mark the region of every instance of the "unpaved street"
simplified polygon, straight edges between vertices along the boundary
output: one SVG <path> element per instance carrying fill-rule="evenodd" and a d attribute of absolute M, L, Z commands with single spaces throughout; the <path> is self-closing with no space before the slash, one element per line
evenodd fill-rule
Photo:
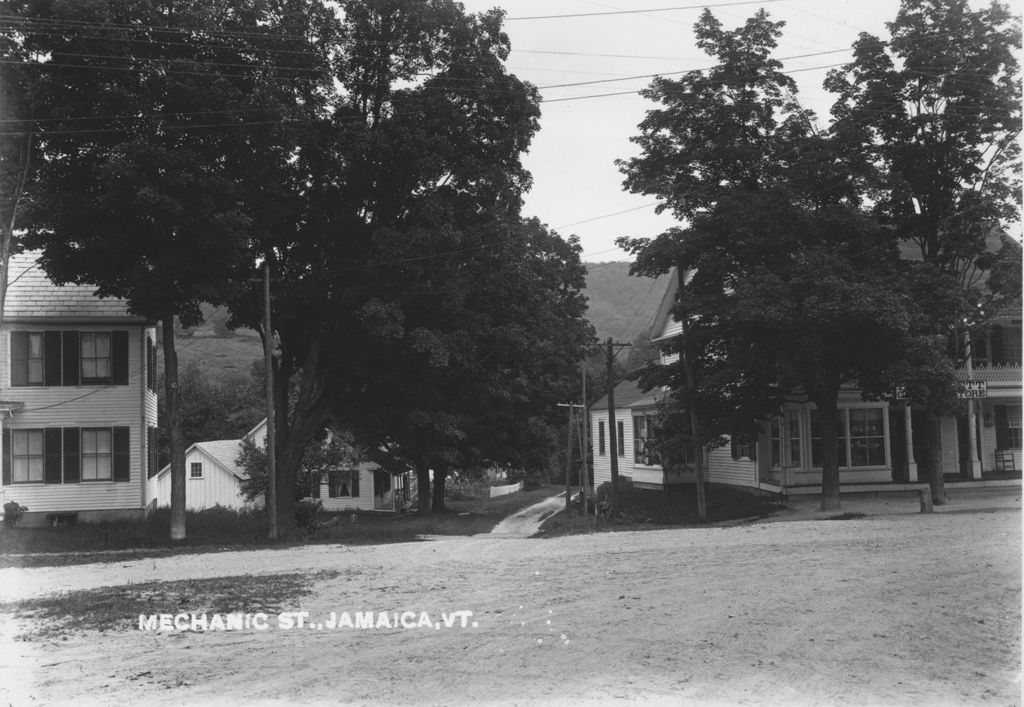
<path fill-rule="evenodd" d="M 57 591 L 163 580 L 326 569 L 339 571 L 293 608 L 324 624 L 333 612 L 409 612 L 409 623 L 471 610 L 476 626 L 360 628 L 278 628 L 276 615 L 266 630 L 180 633 L 138 630 L 136 615 L 107 631 L 73 634 L 65 640 L 11 641 L 23 627 L 17 617 L 4 617 L 3 698 L 13 704 L 224 704 L 281 703 L 466 704 L 472 702 L 515 704 L 615 703 L 698 704 L 1020 704 L 1021 553 L 1020 499 L 1003 497 L 946 508 L 933 515 L 906 513 L 839 521 L 767 522 L 730 527 L 590 535 L 548 540 L 475 537 L 381 546 L 314 546 L 293 550 L 241 552 L 69 567 L 0 570 L 0 594 L 5 602 Z"/>

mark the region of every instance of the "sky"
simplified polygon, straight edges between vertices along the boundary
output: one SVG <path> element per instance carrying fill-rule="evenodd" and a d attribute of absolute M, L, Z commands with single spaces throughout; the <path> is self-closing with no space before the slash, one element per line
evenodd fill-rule
<path fill-rule="evenodd" d="M 667 76 L 710 66 L 712 62 L 695 44 L 692 29 L 704 6 L 710 8 L 726 29 L 738 27 L 762 7 L 774 21 L 786 21 L 775 55 L 798 83 L 800 103 L 818 113 L 820 126 L 826 129 L 833 97 L 821 88 L 828 70 L 852 60 L 851 46 L 862 31 L 888 38 L 885 23 L 895 18 L 900 0 L 763 0 L 756 2 L 713 0 L 706 5 L 690 5 L 684 0 L 641 0 L 610 2 L 591 0 L 462 0 L 467 11 L 480 12 L 497 6 L 506 10 L 506 29 L 513 50 L 507 63 L 510 72 L 540 88 L 542 98 L 540 128 L 524 161 L 533 176 L 533 188 L 525 198 L 524 216 L 534 216 L 561 234 L 579 236 L 585 261 L 633 260 L 614 245 L 618 236 L 654 237 L 675 223 L 669 214 L 656 214 L 654 197 L 625 192 L 616 162 L 639 154 L 631 140 L 645 114 L 654 105 L 634 92 L 648 86 L 653 74 Z M 589 15 L 534 19 L 542 15 Z M 666 11 L 648 11 L 657 8 L 685 8 Z M 631 13 L 593 15 L 626 10 Z"/>

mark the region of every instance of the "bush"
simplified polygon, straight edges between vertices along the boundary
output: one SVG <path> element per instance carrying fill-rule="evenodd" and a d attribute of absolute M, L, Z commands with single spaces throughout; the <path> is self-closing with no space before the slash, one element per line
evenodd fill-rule
<path fill-rule="evenodd" d="M 318 525 L 316 518 L 318 514 L 322 511 L 323 506 L 320 500 L 303 499 L 295 503 L 295 514 L 297 526 L 311 532 L 316 530 Z"/>
<path fill-rule="evenodd" d="M 29 509 L 21 505 L 14 501 L 10 501 L 4 504 L 4 525 L 9 528 L 15 526 Z"/>

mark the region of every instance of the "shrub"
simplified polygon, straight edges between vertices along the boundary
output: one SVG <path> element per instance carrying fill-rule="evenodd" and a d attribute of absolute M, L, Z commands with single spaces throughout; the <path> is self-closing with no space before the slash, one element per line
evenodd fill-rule
<path fill-rule="evenodd" d="M 320 500 L 303 499 L 295 503 L 295 514 L 297 526 L 311 532 L 316 530 L 318 525 L 316 518 L 318 513 L 322 511 L 323 506 Z"/>
<path fill-rule="evenodd" d="M 4 525 L 7 527 L 14 527 L 21 519 L 28 508 L 14 501 L 9 501 L 4 504 Z"/>

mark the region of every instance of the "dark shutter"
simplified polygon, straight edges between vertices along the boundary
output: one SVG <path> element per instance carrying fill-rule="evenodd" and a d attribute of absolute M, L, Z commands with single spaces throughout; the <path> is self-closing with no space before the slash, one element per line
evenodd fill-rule
<path fill-rule="evenodd" d="M 1007 415 L 1007 410 L 1005 405 L 995 405 L 995 415 L 996 450 L 1004 450 L 1010 448 L 1009 434 Z"/>
<path fill-rule="evenodd" d="M 80 481 L 80 430 L 77 428 L 63 428 L 63 435 L 64 446 L 63 451 L 63 459 L 64 483 L 76 483 Z"/>
<path fill-rule="evenodd" d="M 60 386 L 62 369 L 61 366 L 61 332 L 57 331 L 46 331 L 44 335 L 44 386 Z"/>
<path fill-rule="evenodd" d="M 995 325 L 992 329 L 990 334 L 991 348 L 991 361 L 992 365 L 1005 365 L 1006 359 L 1004 345 L 1004 328 L 1000 325 Z"/>
<path fill-rule="evenodd" d="M 58 484 L 62 482 L 61 464 L 62 446 L 61 442 L 62 436 L 60 428 L 46 428 L 44 431 L 44 482 L 50 484 Z"/>
<path fill-rule="evenodd" d="M 28 385 L 28 333 L 23 331 L 13 331 L 11 334 L 11 386 L 24 386 Z"/>
<path fill-rule="evenodd" d="M 129 344 L 127 331 L 114 331 L 111 338 L 112 372 L 112 383 L 115 385 L 128 385 L 129 379 Z"/>
<path fill-rule="evenodd" d="M 113 445 L 114 449 L 113 468 L 113 480 L 116 482 L 125 482 L 130 481 L 130 428 L 126 427 L 115 427 L 113 430 Z"/>
<path fill-rule="evenodd" d="M 351 471 L 351 476 L 350 491 L 352 497 L 359 497 L 359 484 L 361 472 L 357 469 Z"/>
<path fill-rule="evenodd" d="M 63 332 L 63 386 L 76 386 L 80 385 L 80 372 L 81 368 L 80 359 L 80 341 L 79 332 L 71 330 Z"/>
<path fill-rule="evenodd" d="M 144 335 L 146 344 L 146 384 L 148 390 L 155 392 L 156 388 L 156 352 L 155 347 L 152 341 L 149 337 Z"/>
<path fill-rule="evenodd" d="M 148 477 L 154 476 L 158 472 L 157 465 L 158 461 L 157 456 L 158 431 L 156 427 L 148 427 L 147 432 L 147 473 Z"/>
<path fill-rule="evenodd" d="M 2 444 L 3 448 L 2 463 L 2 485 L 10 485 L 12 482 L 11 472 L 12 466 L 12 437 L 10 429 L 4 429 L 2 433 Z"/>
<path fill-rule="evenodd" d="M 598 422 L 598 427 L 599 455 L 604 455 L 605 453 L 606 442 L 605 437 L 605 423 L 603 420 Z"/>

